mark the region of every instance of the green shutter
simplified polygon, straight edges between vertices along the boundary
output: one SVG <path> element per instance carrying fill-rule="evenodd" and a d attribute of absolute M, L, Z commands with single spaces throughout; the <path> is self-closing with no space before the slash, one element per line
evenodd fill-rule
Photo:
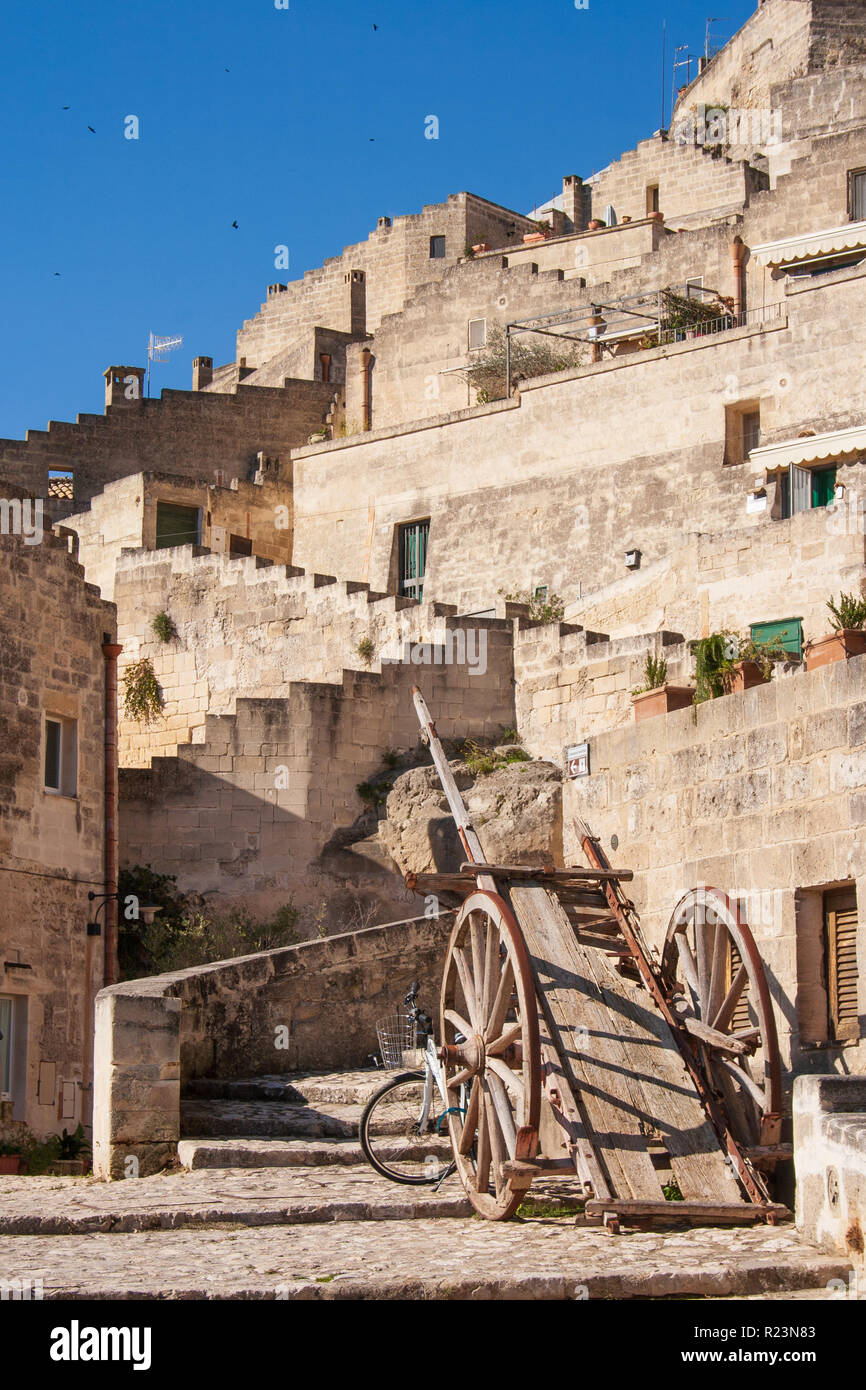
<path fill-rule="evenodd" d="M 836 478 L 836 467 L 812 470 L 812 508 L 826 506 L 833 501 Z"/>
<path fill-rule="evenodd" d="M 751 637 L 756 644 L 779 643 L 794 657 L 798 659 L 802 658 L 803 635 L 801 618 L 755 624 L 751 625 Z"/>

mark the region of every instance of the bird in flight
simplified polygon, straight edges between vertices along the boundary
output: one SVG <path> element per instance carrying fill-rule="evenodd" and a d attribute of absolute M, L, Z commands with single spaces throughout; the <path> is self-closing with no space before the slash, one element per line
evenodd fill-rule
<path fill-rule="evenodd" d="M 232 224 L 231 223 L 233 229 L 238 229 L 239 224 L 235 219 Z"/>
<path fill-rule="evenodd" d="M 57 277 L 59 277 L 60 276 L 60 272 L 54 272 L 54 276 Z"/>
<path fill-rule="evenodd" d="M 70 106 L 66 105 L 68 106 L 63 106 L 62 110 L 67 110 L 71 109 Z"/>
<path fill-rule="evenodd" d="M 88 125 L 88 130 L 92 133 L 96 133 L 94 128 L 92 126 Z"/>
<path fill-rule="evenodd" d="M 375 24 L 373 24 L 373 29 L 375 32 L 378 28 L 379 27 Z"/>

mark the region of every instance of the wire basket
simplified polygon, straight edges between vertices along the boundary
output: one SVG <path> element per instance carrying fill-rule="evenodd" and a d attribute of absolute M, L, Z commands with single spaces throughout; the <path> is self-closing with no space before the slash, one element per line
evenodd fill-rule
<path fill-rule="evenodd" d="M 416 1048 L 416 1026 L 414 1021 L 408 1014 L 394 1012 L 377 1021 L 376 1030 L 383 1063 L 386 1068 L 398 1068 L 404 1065 L 404 1053 Z"/>

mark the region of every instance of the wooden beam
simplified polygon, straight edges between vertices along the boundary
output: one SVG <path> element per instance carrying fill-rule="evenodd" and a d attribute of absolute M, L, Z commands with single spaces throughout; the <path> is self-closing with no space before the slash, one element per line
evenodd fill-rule
<path fill-rule="evenodd" d="M 568 880 L 593 882 L 626 881 L 632 880 L 634 875 L 632 870 L 598 870 L 590 868 L 568 868 L 558 869 L 550 865 L 537 866 L 519 865 L 493 865 L 486 863 L 475 864 L 464 862 L 461 866 L 461 871 L 481 872 L 495 876 L 525 879 Z"/>
<path fill-rule="evenodd" d="M 609 1211 L 627 1221 L 631 1218 L 642 1220 L 653 1218 L 667 1218 L 674 1221 L 687 1220 L 697 1223 L 730 1224 L 745 1224 L 765 1220 L 772 1222 L 790 1220 L 793 1214 L 782 1204 L 717 1203 L 694 1201 L 652 1201 L 591 1198 L 587 1200 L 585 1209 L 588 1216 L 604 1217 Z"/>

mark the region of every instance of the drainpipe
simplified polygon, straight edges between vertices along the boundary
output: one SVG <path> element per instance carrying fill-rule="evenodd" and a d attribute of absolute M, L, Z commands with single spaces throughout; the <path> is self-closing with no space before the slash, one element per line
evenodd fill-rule
<path fill-rule="evenodd" d="M 741 237 L 736 236 L 732 244 L 732 264 L 734 288 L 734 311 L 738 321 L 744 312 L 744 269 L 745 245 Z"/>
<path fill-rule="evenodd" d="M 118 856 L 117 811 L 118 789 L 118 753 L 117 658 L 123 649 L 121 645 L 104 640 L 102 649 L 105 660 L 104 811 L 104 893 L 115 896 L 117 892 Z M 104 963 L 103 982 L 106 986 L 117 982 L 118 974 L 117 945 L 117 904 L 114 897 L 107 898 L 104 928 Z"/>
<path fill-rule="evenodd" d="M 371 430 L 371 349 L 364 347 L 361 352 L 362 411 L 362 429 L 365 433 Z"/>

